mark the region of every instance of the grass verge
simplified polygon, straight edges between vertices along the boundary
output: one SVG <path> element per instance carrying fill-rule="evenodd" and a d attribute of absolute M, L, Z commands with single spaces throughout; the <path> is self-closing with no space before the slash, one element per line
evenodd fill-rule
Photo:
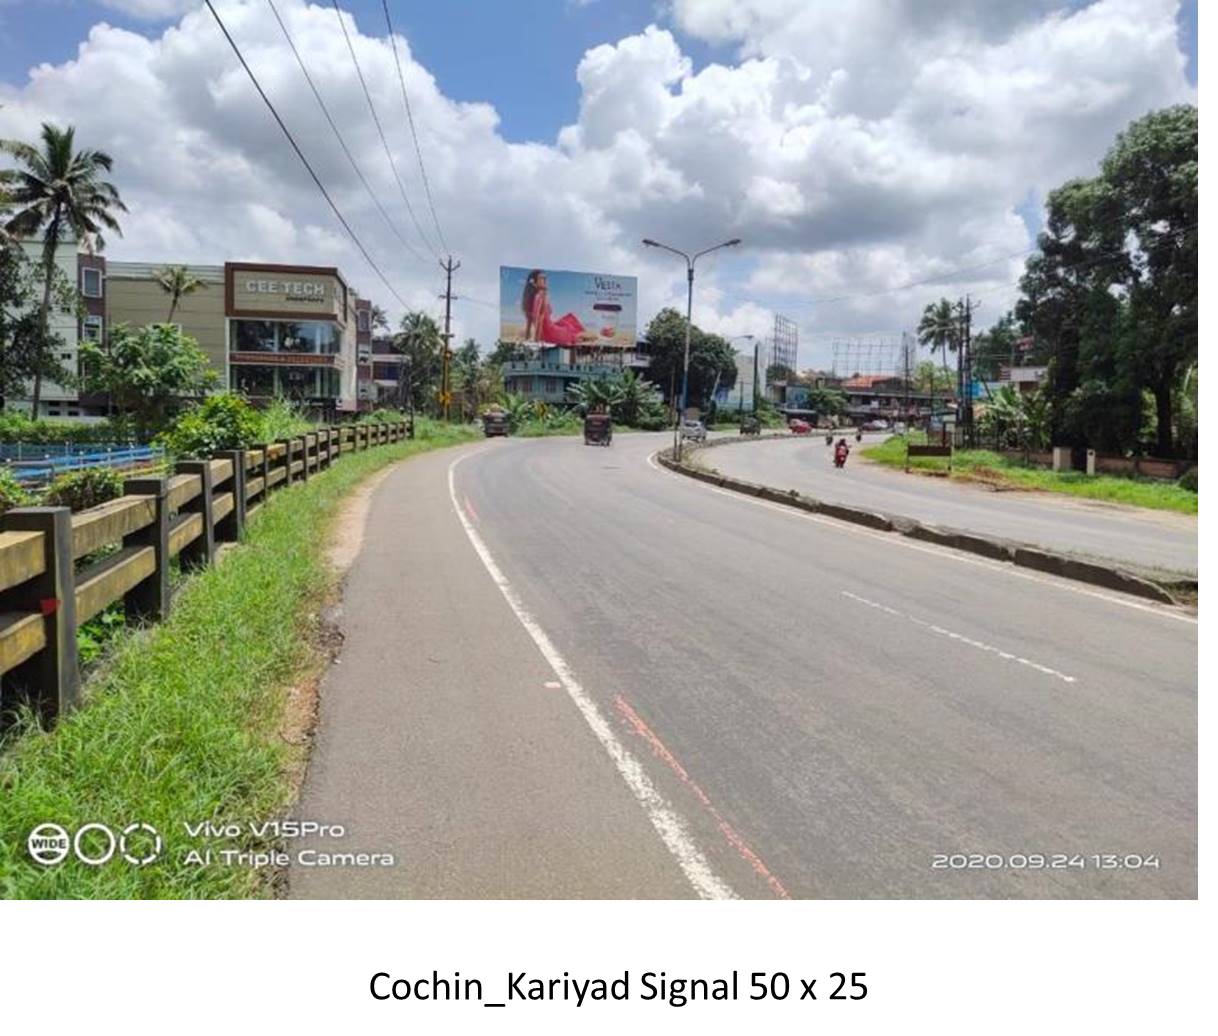
<path fill-rule="evenodd" d="M 0 898 L 208 898 L 268 895 L 271 869 L 191 864 L 186 855 L 206 843 L 188 837 L 184 824 L 210 820 L 243 825 L 244 834 L 222 846 L 264 851 L 275 847 L 272 833 L 257 837 L 249 829 L 289 807 L 294 791 L 291 775 L 305 749 L 280 739 L 288 687 L 318 664 L 318 612 L 334 582 L 325 557 L 329 528 L 343 498 L 361 479 L 390 463 L 424 451 L 477 438 L 476 430 L 418 421 L 415 440 L 344 457 L 333 468 L 271 498 L 251 520 L 245 541 L 215 566 L 187 580 L 167 623 L 122 637 L 86 687 L 87 703 L 50 733 L 27 727 L 10 738 L 0 753 Z M 73 832 L 88 821 L 119 829 L 132 822 L 152 824 L 165 840 L 160 859 L 143 868 L 116 858 L 99 867 L 86 866 L 72 859 L 44 870 L 29 859 L 24 841 L 32 827 L 50 820 Z M 105 849 L 100 838 L 87 852 Z"/>
<path fill-rule="evenodd" d="M 959 450 L 953 456 L 951 478 L 959 480 L 984 482 L 1002 488 L 1046 491 L 1149 508 L 1194 514 L 1198 512 L 1197 494 L 1174 483 L 1142 478 L 1105 475 L 1090 476 L 1077 472 L 1058 472 L 1023 463 L 991 451 L 981 450 Z M 893 436 L 881 444 L 863 449 L 862 456 L 886 465 L 903 469 L 905 465 L 905 437 Z M 910 463 L 911 470 L 946 473 L 946 461 L 935 458 L 914 458 Z"/>

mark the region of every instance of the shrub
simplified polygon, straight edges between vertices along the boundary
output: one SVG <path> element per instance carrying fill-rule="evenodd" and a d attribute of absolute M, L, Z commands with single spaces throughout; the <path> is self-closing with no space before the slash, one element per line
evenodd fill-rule
<path fill-rule="evenodd" d="M 85 510 L 121 496 L 123 492 L 123 477 L 113 469 L 102 467 L 95 467 L 64 473 L 57 476 L 43 495 L 42 504 L 46 506 L 67 506 L 74 512 Z"/>
<path fill-rule="evenodd" d="M 276 397 L 269 405 L 258 413 L 261 428 L 255 441 L 262 442 L 270 442 L 283 438 L 288 438 L 303 434 L 312 429 L 312 424 L 306 417 L 301 409 L 291 401 L 282 397 Z"/>
<path fill-rule="evenodd" d="M 77 444 L 122 442 L 134 440 L 134 431 L 131 421 L 122 417 L 115 417 L 102 421 L 88 423 L 67 421 L 32 420 L 24 414 L 15 412 L 0 412 L 0 443 L 57 444 Z"/>
<path fill-rule="evenodd" d="M 30 505 L 32 501 L 31 496 L 19 483 L 8 468 L 0 468 L 0 515 L 12 508 Z"/>
<path fill-rule="evenodd" d="M 1182 475 L 1177 481 L 1177 485 L 1181 488 L 1194 492 L 1198 492 L 1198 467 L 1193 467 Z"/>
<path fill-rule="evenodd" d="M 407 415 L 397 409 L 380 408 L 357 418 L 357 423 L 396 423 L 407 419 Z"/>
<path fill-rule="evenodd" d="M 156 440 L 177 457 L 207 458 L 222 450 L 244 448 L 260 440 L 264 433 L 264 421 L 248 401 L 237 394 L 222 393 L 209 397 L 200 405 L 178 416 Z"/>

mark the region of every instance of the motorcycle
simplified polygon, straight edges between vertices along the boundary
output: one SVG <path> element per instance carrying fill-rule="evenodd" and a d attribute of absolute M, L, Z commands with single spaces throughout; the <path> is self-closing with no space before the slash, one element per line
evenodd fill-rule
<path fill-rule="evenodd" d="M 843 443 L 839 443 L 834 454 L 834 463 L 836 468 L 840 469 L 844 468 L 849 452 L 849 448 Z"/>
<path fill-rule="evenodd" d="M 863 437 L 862 429 L 856 431 L 855 438 L 856 442 L 861 442 Z"/>
<path fill-rule="evenodd" d="M 825 441 L 826 445 L 833 446 L 833 438 L 832 434 L 827 434 L 825 437 Z"/>

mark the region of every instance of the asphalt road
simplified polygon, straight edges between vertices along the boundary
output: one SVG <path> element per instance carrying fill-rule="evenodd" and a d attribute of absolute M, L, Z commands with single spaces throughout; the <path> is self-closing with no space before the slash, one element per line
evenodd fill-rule
<path fill-rule="evenodd" d="M 293 896 L 469 897 L 1191 897 L 1196 895 L 1196 623 L 1182 612 L 741 497 L 662 471 L 649 460 L 663 436 L 619 435 L 610 449 L 584 447 L 577 439 L 499 440 L 411 460 L 385 480 L 372 502 L 367 544 L 348 577 L 342 621 L 346 647 L 323 687 L 319 732 L 299 811 L 303 818 L 347 825 L 341 847 L 394 853 L 394 867 L 292 868 Z"/>
<path fill-rule="evenodd" d="M 1179 513 L 1122 506 L 1056 494 L 1029 492 L 996 492 L 981 486 L 905 473 L 860 459 L 852 435 L 849 440 L 853 452 L 844 469 L 835 469 L 823 435 L 797 439 L 769 440 L 720 448 L 702 456 L 705 464 L 724 474 L 784 489 L 793 488 L 827 502 L 861 507 L 962 530 L 1001 537 L 1065 552 L 1118 561 L 1132 566 L 1196 576 L 1198 562 L 1197 520 Z M 864 446 L 884 440 L 887 433 L 864 437 Z"/>

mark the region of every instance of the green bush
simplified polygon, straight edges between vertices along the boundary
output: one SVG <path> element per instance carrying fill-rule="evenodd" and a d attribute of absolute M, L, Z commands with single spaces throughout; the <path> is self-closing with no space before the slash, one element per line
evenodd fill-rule
<path fill-rule="evenodd" d="M 62 421 L 32 420 L 24 414 L 16 412 L 0 412 L 0 443 L 59 444 L 76 444 L 126 442 L 135 439 L 133 428 L 130 421 L 120 417 L 111 418 L 104 421 L 89 423 Z"/>
<path fill-rule="evenodd" d="M 1193 467 L 1178 479 L 1177 484 L 1180 488 L 1194 492 L 1198 492 L 1198 467 Z"/>
<path fill-rule="evenodd" d="M 262 427 L 255 440 L 259 442 L 272 442 L 279 439 L 293 437 L 306 433 L 312 429 L 313 425 L 298 406 L 291 401 L 277 396 L 270 404 L 257 414 Z"/>
<path fill-rule="evenodd" d="M 12 508 L 30 505 L 32 501 L 31 496 L 19 483 L 8 468 L 0 468 L 0 515 Z"/>
<path fill-rule="evenodd" d="M 172 454 L 178 457 L 208 458 L 223 450 L 244 448 L 263 439 L 265 424 L 260 415 L 244 397 L 230 393 L 221 393 L 209 397 L 200 405 L 178 416 L 156 439 Z"/>
<path fill-rule="evenodd" d="M 115 470 L 103 467 L 95 467 L 64 473 L 56 477 L 43 495 L 41 503 L 46 506 L 67 506 L 74 512 L 85 510 L 121 496 L 123 492 L 123 477 Z"/>
<path fill-rule="evenodd" d="M 395 423 L 407 420 L 408 416 L 399 410 L 387 408 L 380 408 L 357 418 L 357 423 L 361 424 L 370 423 Z"/>

